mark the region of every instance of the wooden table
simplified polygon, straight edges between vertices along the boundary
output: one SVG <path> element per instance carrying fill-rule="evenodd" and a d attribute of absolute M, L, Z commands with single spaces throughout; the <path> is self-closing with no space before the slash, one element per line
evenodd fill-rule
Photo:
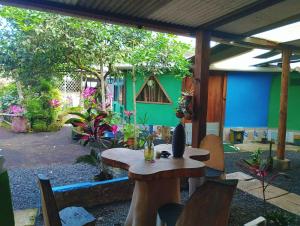
<path fill-rule="evenodd" d="M 202 177 L 205 173 L 205 165 L 201 161 L 209 160 L 209 151 L 202 149 L 186 147 L 186 148 L 183 158 L 173 158 L 173 157 L 157 159 L 153 162 L 146 162 L 144 159 L 144 154 L 142 150 L 133 150 L 125 148 L 115 148 L 106 150 L 101 154 L 103 162 L 109 165 L 127 170 L 128 170 L 128 177 L 135 180 L 135 186 L 129 212 L 124 226 L 152 226 L 156 225 L 156 221 L 157 209 L 164 204 L 173 202 L 180 203 L 180 177 Z M 169 151 L 171 154 L 171 145 L 162 144 L 155 146 L 155 151 Z"/>

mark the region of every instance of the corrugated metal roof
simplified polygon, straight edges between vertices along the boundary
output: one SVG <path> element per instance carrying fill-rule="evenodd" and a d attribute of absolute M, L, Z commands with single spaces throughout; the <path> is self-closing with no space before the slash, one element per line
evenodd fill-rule
<path fill-rule="evenodd" d="M 236 20 L 232 22 L 217 28 L 217 30 L 227 32 L 238 34 L 251 33 L 258 33 L 259 28 L 263 28 L 269 25 L 274 24 L 287 18 L 290 18 L 296 15 L 299 15 L 299 21 L 300 19 L 300 0 L 287 0 L 264 9 L 252 14 Z"/>
<path fill-rule="evenodd" d="M 293 21 L 300 21 L 300 0 L 42 0 L 0 0 L 5 4 L 10 4 L 59 12 L 113 22 L 121 24 L 129 24 L 141 27 L 147 27 L 151 29 L 186 35 L 194 35 L 197 30 L 202 29 L 206 29 L 212 31 L 213 36 L 223 39 L 232 40 L 236 41 L 231 34 L 240 35 L 250 35 L 270 29 Z M 240 41 L 244 36 L 236 36 Z M 297 41 L 296 45 L 299 46 Z"/>
<path fill-rule="evenodd" d="M 225 15 L 238 9 L 246 5 L 256 2 L 256 0 L 231 0 L 227 1 L 219 0 L 210 0 L 206 1 L 192 0 L 174 0 L 150 15 L 147 19 L 152 19 L 160 21 L 189 26 L 196 27 L 215 19 Z"/>

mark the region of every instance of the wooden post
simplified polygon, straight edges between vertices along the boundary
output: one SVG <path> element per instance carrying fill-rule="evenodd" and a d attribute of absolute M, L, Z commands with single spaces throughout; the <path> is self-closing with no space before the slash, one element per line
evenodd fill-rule
<path fill-rule="evenodd" d="M 278 132 L 278 140 L 277 155 L 277 159 L 282 160 L 286 159 L 285 158 L 285 150 L 286 130 L 287 115 L 288 89 L 288 81 L 290 66 L 290 61 L 291 51 L 289 50 L 283 50 L 282 53 L 282 65 L 281 84 L 280 105 L 279 125 Z"/>
<path fill-rule="evenodd" d="M 199 147 L 201 140 L 205 137 L 206 133 L 207 110 L 208 90 L 209 63 L 210 47 L 210 33 L 206 32 L 196 32 L 196 47 L 195 54 L 194 77 L 194 89 L 193 108 L 192 131 L 192 147 Z"/>
<path fill-rule="evenodd" d="M 132 67 L 132 84 L 133 100 L 133 111 L 134 127 L 134 148 L 138 147 L 137 146 L 137 133 L 136 135 L 137 121 L 136 119 L 137 115 L 136 98 L 136 72 L 134 64 Z"/>

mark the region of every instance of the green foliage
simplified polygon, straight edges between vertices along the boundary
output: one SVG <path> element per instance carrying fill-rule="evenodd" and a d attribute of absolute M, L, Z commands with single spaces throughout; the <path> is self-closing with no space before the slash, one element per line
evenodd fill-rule
<path fill-rule="evenodd" d="M 124 140 L 125 142 L 130 138 L 134 138 L 135 134 L 137 135 L 135 136 L 138 136 L 140 132 L 139 128 L 135 127 L 135 125 L 133 124 L 125 124 L 123 127 L 122 131 L 124 136 Z"/>
<path fill-rule="evenodd" d="M 152 32 L 141 29 L 132 28 L 100 23 L 95 21 L 87 20 L 47 13 L 4 6 L 0 8 L 0 16 L 6 19 L 6 25 L 0 32 L 1 39 L 0 44 L 0 64 L 2 64 L 6 76 L 20 79 L 25 85 L 36 84 L 36 79 L 42 77 L 46 79 L 55 77 L 59 79 L 67 73 L 72 74 L 76 74 L 79 70 L 86 73 L 96 76 L 98 79 L 103 76 L 95 66 L 107 66 L 109 70 L 108 74 L 115 75 L 119 74 L 115 64 L 125 62 L 133 64 L 139 69 L 147 74 L 152 73 L 159 74 L 171 71 L 179 76 L 184 76 L 189 74 L 190 63 L 186 60 L 184 55 L 190 48 L 190 46 L 179 41 L 174 35 Z"/>
<path fill-rule="evenodd" d="M 48 128 L 47 128 L 49 132 L 53 132 L 58 131 L 61 129 L 62 125 L 63 124 L 59 121 L 55 122 L 51 123 L 53 124 L 48 125 Z"/>
<path fill-rule="evenodd" d="M 260 165 L 262 161 L 262 150 L 258 148 L 257 150 L 253 152 L 250 156 L 251 158 L 249 163 L 253 165 L 260 166 Z"/>
<path fill-rule="evenodd" d="M 90 154 L 88 155 L 79 156 L 78 158 L 77 158 L 75 163 L 85 163 L 90 165 L 97 166 L 99 164 L 98 161 L 98 160 L 94 155 Z"/>
<path fill-rule="evenodd" d="M 138 73 L 146 76 L 153 75 L 157 75 L 169 73 L 174 74 L 179 77 L 184 77 L 190 75 L 190 63 L 185 57 L 185 53 L 190 49 L 189 45 L 179 41 L 175 35 L 160 33 L 150 33 L 145 36 L 143 42 L 138 43 L 134 43 L 132 48 L 127 57 L 128 62 L 135 66 Z"/>
<path fill-rule="evenodd" d="M 11 106 L 9 105 L 15 104 L 19 104 L 19 100 L 17 90 L 15 83 L 12 83 L 3 87 L 0 87 L 0 113 L 1 111 L 5 111 Z"/>
<path fill-rule="evenodd" d="M 268 226 L 291 226 L 295 225 L 295 218 L 281 210 L 276 210 L 278 211 L 274 211 L 267 213 L 266 217 L 268 224 Z"/>
<path fill-rule="evenodd" d="M 46 122 L 42 120 L 35 120 L 32 124 L 31 126 L 33 131 L 36 132 L 46 132 L 48 131 L 48 127 Z"/>
<path fill-rule="evenodd" d="M 31 125 L 33 131 L 37 132 L 46 131 L 54 131 L 58 130 L 61 126 L 59 122 L 58 116 L 60 111 L 59 107 L 55 108 L 50 105 L 50 101 L 53 99 L 60 99 L 60 94 L 58 90 L 54 88 L 50 81 L 47 81 L 42 78 L 38 84 L 30 89 L 26 90 L 24 104 L 26 111 L 25 115 L 29 121 Z M 45 123 L 41 123 L 42 120 Z"/>

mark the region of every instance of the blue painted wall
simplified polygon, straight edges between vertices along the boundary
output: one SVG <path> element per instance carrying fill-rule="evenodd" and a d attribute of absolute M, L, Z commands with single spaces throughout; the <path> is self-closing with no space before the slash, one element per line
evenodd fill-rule
<path fill-rule="evenodd" d="M 269 103 L 270 91 L 271 83 L 273 75 L 272 73 L 234 72 L 228 72 L 227 89 L 226 109 L 225 116 L 225 127 L 268 127 L 268 115 Z"/>

